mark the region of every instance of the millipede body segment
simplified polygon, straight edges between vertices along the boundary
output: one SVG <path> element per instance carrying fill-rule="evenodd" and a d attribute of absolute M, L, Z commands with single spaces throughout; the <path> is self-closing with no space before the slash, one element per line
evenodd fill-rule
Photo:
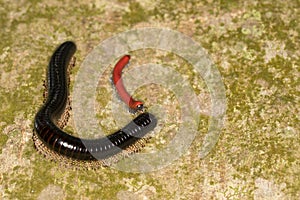
<path fill-rule="evenodd" d="M 123 128 L 110 135 L 96 139 L 86 139 L 73 136 L 65 132 L 58 127 L 58 122 L 65 110 L 68 99 L 68 76 L 67 71 L 69 63 L 76 50 L 76 46 L 72 41 L 67 41 L 60 45 L 56 50 L 52 56 L 48 67 L 47 78 L 47 100 L 35 116 L 34 127 L 35 130 L 34 137 L 35 144 L 37 148 L 42 145 L 54 152 L 65 157 L 80 160 L 97 160 L 106 159 L 128 149 L 137 142 L 150 131 L 154 129 L 157 123 L 155 116 L 149 113 L 143 113 L 139 115 Z M 39 143 L 35 141 L 40 140 Z"/>

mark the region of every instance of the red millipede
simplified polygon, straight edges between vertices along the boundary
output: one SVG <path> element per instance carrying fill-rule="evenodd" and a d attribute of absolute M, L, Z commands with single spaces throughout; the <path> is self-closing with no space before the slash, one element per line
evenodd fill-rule
<path fill-rule="evenodd" d="M 124 67 L 126 67 L 129 62 L 130 59 L 130 55 L 126 55 L 122 57 L 116 64 L 113 71 L 113 82 L 119 96 L 122 100 L 129 107 L 131 111 L 135 112 L 140 111 L 144 109 L 143 102 L 136 100 L 133 99 L 129 94 L 125 88 L 122 79 L 122 71 Z"/>

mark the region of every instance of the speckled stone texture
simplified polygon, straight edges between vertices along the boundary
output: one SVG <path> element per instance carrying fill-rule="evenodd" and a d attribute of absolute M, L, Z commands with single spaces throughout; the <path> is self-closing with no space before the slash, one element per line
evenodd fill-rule
<path fill-rule="evenodd" d="M 299 125 L 300 103 L 299 59 L 300 23 L 300 0 L 232 1 L 196 0 L 184 1 L 174 0 L 166 1 L 142 0 L 82 1 L 43 1 L 24 0 L 16 1 L 0 0 L 0 112 L 0 199 L 116 199 L 120 200 L 135 199 L 195 199 L 271 199 L 300 199 L 300 129 Z M 177 160 L 166 167 L 154 172 L 146 173 L 127 173 L 111 168 L 102 168 L 95 170 L 81 170 L 64 167 L 58 163 L 47 160 L 34 149 L 32 139 L 33 120 L 35 114 L 43 102 L 43 82 L 45 78 L 48 61 L 55 47 L 67 40 L 74 40 L 78 47 L 76 66 L 71 75 L 71 88 L 81 63 L 93 48 L 101 42 L 117 33 L 140 27 L 156 27 L 176 30 L 190 37 L 205 49 L 220 72 L 226 91 L 227 109 L 225 123 L 218 142 L 212 152 L 202 160 L 198 157 L 204 134 L 208 126 L 211 106 L 209 93 L 202 79 L 192 71 L 188 63 L 171 53 L 147 49 L 131 52 L 135 61 L 131 67 L 149 62 L 170 65 L 187 79 L 197 95 L 201 109 L 199 133 L 187 152 Z M 160 131 L 147 144 L 144 151 L 149 151 L 153 148 L 163 148 L 177 132 L 180 119 L 180 106 L 172 92 L 160 86 L 151 85 L 142 87 L 133 94 L 150 105 L 165 105 L 167 118 L 159 124 Z M 108 134 L 116 129 L 116 124 L 111 113 L 110 97 L 114 92 L 109 81 L 113 63 L 99 79 L 97 91 L 97 109 L 100 127 Z M 71 117 L 66 131 L 75 132 Z"/>

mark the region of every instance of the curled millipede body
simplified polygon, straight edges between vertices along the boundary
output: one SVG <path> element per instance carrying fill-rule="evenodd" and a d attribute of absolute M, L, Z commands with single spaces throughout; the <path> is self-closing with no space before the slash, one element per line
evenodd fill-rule
<path fill-rule="evenodd" d="M 113 73 L 113 79 L 112 77 L 113 82 L 118 94 L 123 101 L 125 102 L 132 112 L 134 112 L 139 111 L 144 109 L 143 102 L 136 100 L 133 99 L 126 90 L 122 80 L 122 71 L 124 67 L 128 64 L 130 59 L 130 55 L 125 55 L 118 61 L 114 68 Z"/>
<path fill-rule="evenodd" d="M 35 132 L 33 137 L 36 147 L 42 151 L 45 149 L 51 149 L 47 152 L 53 152 L 57 155 L 77 160 L 100 160 L 109 158 L 125 150 L 125 151 L 131 148 L 144 136 L 150 131 L 154 129 L 157 123 L 156 117 L 149 113 L 143 113 L 139 115 L 123 128 L 110 135 L 96 139 L 86 139 L 73 136 L 60 129 L 58 123 L 65 110 L 66 105 L 68 101 L 68 79 L 67 68 L 72 57 L 76 50 L 75 43 L 68 41 L 60 45 L 56 50 L 52 56 L 48 67 L 47 80 L 47 99 L 43 106 L 36 114 L 34 122 L 34 128 Z"/>

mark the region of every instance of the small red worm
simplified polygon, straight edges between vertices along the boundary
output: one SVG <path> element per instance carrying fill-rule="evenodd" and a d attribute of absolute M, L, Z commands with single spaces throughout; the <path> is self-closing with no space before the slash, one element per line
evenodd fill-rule
<path fill-rule="evenodd" d="M 125 102 L 130 109 L 134 112 L 141 110 L 143 110 L 144 106 L 143 107 L 143 102 L 134 100 L 128 93 L 125 88 L 121 77 L 123 68 L 128 64 L 130 59 L 130 55 L 125 55 L 118 61 L 114 68 L 113 73 L 113 82 L 120 98 Z"/>

